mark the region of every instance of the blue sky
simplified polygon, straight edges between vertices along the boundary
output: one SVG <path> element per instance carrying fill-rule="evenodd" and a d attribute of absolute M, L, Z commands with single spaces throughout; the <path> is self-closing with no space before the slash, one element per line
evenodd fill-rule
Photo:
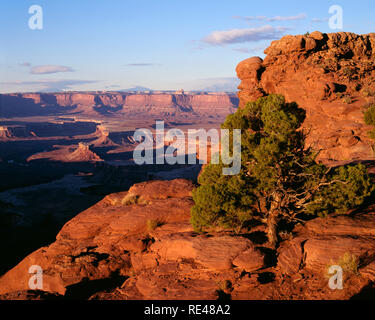
<path fill-rule="evenodd" d="M 7 0 L 0 0 L 0 92 L 50 91 L 71 90 L 119 90 L 139 86 L 162 90 L 183 88 L 187 90 L 235 88 L 235 67 L 242 60 L 252 56 L 264 56 L 263 51 L 273 40 L 288 34 L 302 34 L 308 31 L 336 32 L 342 30 L 330 30 L 328 23 L 330 5 L 340 5 L 344 10 L 344 30 L 361 34 L 374 31 L 375 23 L 374 17 L 375 5 L 374 0 L 342 1 L 290 1 L 270 0 L 266 1 L 236 0 L 226 1 L 214 0 Z M 33 5 L 39 5 L 43 10 L 43 30 L 33 30 L 28 27 L 29 9 Z"/>

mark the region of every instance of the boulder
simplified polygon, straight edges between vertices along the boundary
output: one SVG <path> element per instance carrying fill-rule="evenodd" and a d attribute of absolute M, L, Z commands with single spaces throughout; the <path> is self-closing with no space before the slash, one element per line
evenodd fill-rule
<path fill-rule="evenodd" d="M 301 226 L 295 231 L 297 236 L 290 241 L 283 243 L 278 250 L 278 266 L 284 274 L 293 275 L 302 269 L 307 270 L 315 274 L 324 274 L 330 265 L 336 265 L 345 264 L 345 257 L 352 257 L 356 259 L 358 264 L 358 269 L 372 264 L 375 259 L 375 214 L 364 214 L 343 215 L 324 218 L 318 218 L 308 222 L 302 228 Z"/>
<path fill-rule="evenodd" d="M 265 258 L 264 254 L 257 250 L 253 247 L 250 247 L 250 248 L 243 252 L 238 255 L 233 261 L 233 265 L 247 272 L 253 272 L 265 267 Z"/>
<path fill-rule="evenodd" d="M 175 181 L 154 181 L 150 183 L 151 187 L 144 184 L 132 188 L 141 195 L 140 190 L 145 190 L 144 196 L 153 199 L 151 204 L 141 204 L 127 205 L 119 201 L 113 201 L 116 197 L 111 195 L 75 217 L 64 226 L 57 236 L 55 242 L 32 253 L 24 259 L 16 266 L 0 278 L 0 294 L 28 290 L 30 277 L 29 268 L 34 265 L 40 266 L 43 271 L 43 291 L 64 295 L 68 288 L 83 281 L 105 279 L 111 278 L 115 274 L 126 275 L 133 265 L 135 270 L 155 266 L 156 262 L 152 254 L 140 257 L 140 253 L 146 250 L 151 240 L 148 235 L 148 221 L 153 220 L 165 223 L 185 222 L 189 221 L 192 201 L 188 196 L 192 189 L 192 185 L 189 181 L 177 180 Z M 120 200 L 128 193 L 121 193 L 117 196 Z M 160 192 L 160 197 L 156 195 Z"/>
<path fill-rule="evenodd" d="M 191 233 L 180 233 L 178 234 L 173 234 L 154 243 L 150 249 L 158 254 L 161 258 L 166 260 L 193 259 L 196 263 L 201 265 L 206 269 L 217 271 L 231 269 L 234 258 L 246 250 L 251 246 L 251 242 L 245 238 L 228 236 L 207 237 L 203 236 L 195 236 Z"/>

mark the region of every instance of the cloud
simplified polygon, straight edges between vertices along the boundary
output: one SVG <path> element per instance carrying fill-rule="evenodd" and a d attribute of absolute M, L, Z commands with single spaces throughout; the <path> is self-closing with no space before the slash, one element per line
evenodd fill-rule
<path fill-rule="evenodd" d="M 244 16 L 246 17 L 240 16 L 235 16 L 232 18 L 239 19 L 249 21 L 264 21 L 271 22 L 290 21 L 303 20 L 307 18 L 307 15 L 304 13 L 300 13 L 300 14 L 293 16 L 277 16 L 273 17 L 261 16 Z"/>
<path fill-rule="evenodd" d="M 196 91 L 219 92 L 236 92 L 237 88 L 240 83 L 239 79 L 235 77 L 223 77 L 219 78 L 213 78 L 197 79 L 190 83 L 180 84 L 185 88 L 190 91 Z"/>
<path fill-rule="evenodd" d="M 29 67 L 31 66 L 31 63 L 27 62 L 24 62 L 19 64 L 20 66 Z"/>
<path fill-rule="evenodd" d="M 97 83 L 99 81 L 89 80 L 48 80 L 44 79 L 46 80 L 24 81 L 1 82 L 2 85 L 22 87 L 25 86 L 37 86 L 37 90 L 43 92 L 56 92 L 66 90 L 72 90 L 71 86 L 80 85 L 93 83 Z"/>
<path fill-rule="evenodd" d="M 118 85 L 109 85 L 111 86 L 107 86 L 103 87 L 106 89 L 119 88 L 122 86 Z"/>
<path fill-rule="evenodd" d="M 235 29 L 224 31 L 215 31 L 210 34 L 201 40 L 204 42 L 211 45 L 221 45 L 238 43 L 251 42 L 256 42 L 264 40 L 273 40 L 281 37 L 288 28 L 284 27 L 274 27 L 268 25 L 257 28 L 239 29 Z"/>
<path fill-rule="evenodd" d="M 135 85 L 133 86 L 132 87 L 120 90 L 121 91 L 126 91 L 124 92 L 129 91 L 151 91 L 153 90 L 147 87 L 136 85 Z"/>
<path fill-rule="evenodd" d="M 329 19 L 327 18 L 313 18 L 311 21 L 314 23 L 319 23 L 328 22 Z"/>
<path fill-rule="evenodd" d="M 63 72 L 73 72 L 75 71 L 71 68 L 66 66 L 56 65 L 40 65 L 42 66 L 38 66 L 32 67 L 30 73 L 33 74 L 49 74 Z"/>
<path fill-rule="evenodd" d="M 132 67 L 143 67 L 156 66 L 160 66 L 160 64 L 154 63 L 131 63 L 129 64 L 125 64 L 125 66 Z"/>
<path fill-rule="evenodd" d="M 265 49 L 265 47 L 263 46 L 258 46 L 260 47 L 248 48 L 244 47 L 234 48 L 233 50 L 238 52 L 245 53 L 251 53 L 259 51 L 264 51 Z"/>

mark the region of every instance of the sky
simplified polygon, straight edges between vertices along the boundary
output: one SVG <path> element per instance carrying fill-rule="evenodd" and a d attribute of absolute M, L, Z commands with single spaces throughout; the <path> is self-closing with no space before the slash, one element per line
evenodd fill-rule
<path fill-rule="evenodd" d="M 235 71 L 236 65 L 241 61 L 252 56 L 264 57 L 264 51 L 272 41 L 289 34 L 295 35 L 318 30 L 325 33 L 345 31 L 361 34 L 373 32 L 375 28 L 375 2 L 371 0 L 344 1 L 245 0 L 64 0 L 0 0 L 0 93 L 14 92 L 124 90 L 131 88 L 143 87 L 155 90 L 195 90 L 228 91 L 236 90 L 238 83 Z M 333 29 L 329 22 L 337 11 L 329 13 L 331 5 L 338 5 L 342 10 L 342 29 Z M 43 12 L 31 10 L 35 4 Z"/>

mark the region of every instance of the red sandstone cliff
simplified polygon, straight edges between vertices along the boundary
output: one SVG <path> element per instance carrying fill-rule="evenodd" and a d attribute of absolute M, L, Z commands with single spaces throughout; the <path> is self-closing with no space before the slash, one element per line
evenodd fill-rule
<path fill-rule="evenodd" d="M 205 234 L 194 233 L 190 223 L 190 209 L 193 203 L 190 195 L 193 185 L 187 180 L 153 181 L 134 185 L 129 191 L 108 195 L 103 200 L 78 215 L 67 223 L 58 234 L 55 242 L 30 254 L 11 270 L 0 278 L 0 299 L 35 299 L 41 294 L 29 292 L 30 266 L 39 265 L 43 270 L 43 291 L 72 298 L 119 299 L 217 299 L 220 295 L 238 299 L 347 299 L 358 294 L 375 280 L 375 216 L 373 207 L 355 215 L 344 215 L 316 219 L 296 227 L 291 238 L 283 242 L 278 251 L 277 261 L 264 244 L 264 239 L 261 235 L 264 230 L 262 226 L 255 228 L 245 237 L 224 232 Z M 343 290 L 331 290 L 328 285 L 327 265 L 339 263 L 348 252 L 359 258 L 358 273 L 345 269 Z M 101 286 L 82 295 L 84 286 L 101 279 L 107 279 L 110 284 L 107 289 Z"/>
<path fill-rule="evenodd" d="M 281 40 L 275 41 L 264 51 L 267 55 L 263 62 L 262 58 L 255 57 L 242 61 L 237 67 L 237 74 L 242 81 L 239 87 L 240 106 L 261 96 L 274 93 L 283 94 L 288 101 L 294 101 L 307 111 L 307 117 L 304 126 L 312 131 L 307 142 L 322 150 L 321 159 L 347 160 L 373 158 L 372 141 L 366 136 L 370 128 L 364 124 L 363 111 L 365 106 L 375 102 L 375 34 L 359 35 L 344 32 L 328 34 L 314 32 L 307 36 L 285 36 Z"/>
<path fill-rule="evenodd" d="M 96 154 L 90 150 L 89 145 L 82 143 L 77 144 L 79 145 L 67 145 L 69 146 L 61 145 L 54 145 L 55 149 L 51 151 L 43 152 L 32 155 L 26 160 L 29 161 L 44 159 L 47 159 L 51 161 L 72 162 L 91 162 L 104 161 Z"/>
<path fill-rule="evenodd" d="M 66 93 L 43 93 L 7 94 L 0 95 L 0 117 L 17 117 L 36 115 L 78 113 L 93 116 L 100 114 L 103 110 L 108 113 L 121 114 L 128 116 L 143 114 L 143 116 L 153 116 L 174 115 L 184 113 L 188 115 L 196 114 L 208 116 L 224 116 L 234 111 L 238 104 L 238 98 L 233 94 L 177 94 L 159 93 L 145 94 L 123 93 L 93 93 L 70 92 Z"/>

